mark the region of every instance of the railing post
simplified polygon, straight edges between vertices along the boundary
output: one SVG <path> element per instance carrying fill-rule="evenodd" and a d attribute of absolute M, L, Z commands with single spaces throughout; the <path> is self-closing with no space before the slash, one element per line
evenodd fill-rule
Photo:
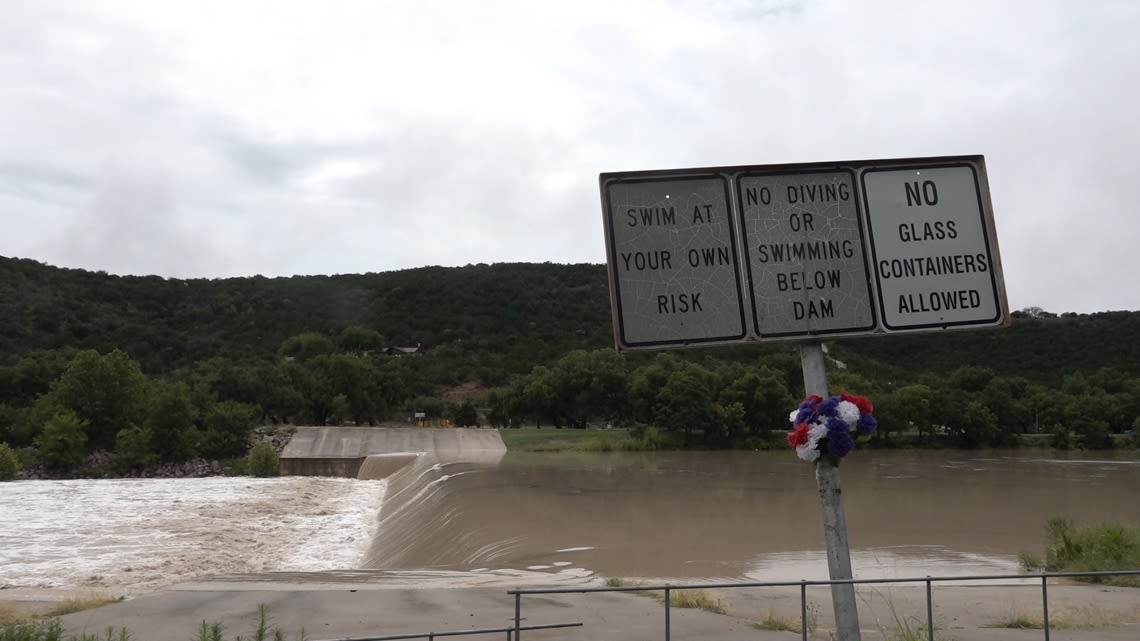
<path fill-rule="evenodd" d="M 1045 641 L 1049 641 L 1050 637 L 1050 631 L 1047 588 L 1047 577 L 1043 572 L 1042 577 L 1042 596 L 1043 618 L 1043 623 L 1044 637 Z"/>
<path fill-rule="evenodd" d="M 665 616 L 665 641 L 671 641 L 671 621 L 670 617 L 671 593 L 669 587 L 665 587 L 664 592 Z"/>
<path fill-rule="evenodd" d="M 521 638 L 521 593 L 516 591 L 515 596 L 515 630 L 514 628 L 515 635 L 514 639 L 517 641 Z"/>
<path fill-rule="evenodd" d="M 801 580 L 800 588 L 801 608 L 801 635 L 802 641 L 807 641 L 809 632 L 808 630 L 807 615 L 807 611 L 806 590 L 807 584 L 805 580 Z"/>
<path fill-rule="evenodd" d="M 934 641 L 934 627 L 932 607 L 932 583 L 931 578 L 928 574 L 925 581 L 926 593 L 927 622 L 928 634 L 928 641 Z"/>

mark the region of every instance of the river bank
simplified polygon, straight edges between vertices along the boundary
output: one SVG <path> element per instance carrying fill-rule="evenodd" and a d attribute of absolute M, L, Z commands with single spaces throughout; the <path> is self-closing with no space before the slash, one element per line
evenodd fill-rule
<path fill-rule="evenodd" d="M 267 606 L 271 622 L 292 639 L 303 630 L 310 640 L 510 627 L 514 620 L 514 599 L 507 591 L 527 585 L 504 579 L 497 585 L 464 588 L 446 587 L 422 578 L 377 575 L 348 582 L 326 582 L 261 577 L 179 585 L 157 593 L 61 617 L 69 633 L 101 633 L 109 627 L 127 626 L 134 641 L 167 641 L 174 638 L 189 638 L 203 621 L 219 623 L 230 635 L 247 633 L 256 624 L 258 607 Z M 580 629 L 523 632 L 523 639 L 548 639 L 658 641 L 665 633 L 665 611 L 659 599 L 628 593 L 579 594 L 524 596 L 520 602 L 523 625 L 583 623 Z M 1043 638 L 1040 586 L 973 586 L 939 586 L 932 591 L 935 638 L 959 641 L 1029 641 Z M 798 588 L 710 589 L 708 595 L 723 604 L 724 613 L 672 607 L 668 615 L 672 639 L 787 641 L 799 639 L 800 603 Z M 1056 641 L 1133 641 L 1140 636 L 1140 590 L 1079 585 L 1049 585 L 1050 638 Z M 858 591 L 861 631 L 864 640 L 925 639 L 926 608 L 924 591 L 895 586 Z M 808 639 L 833 639 L 834 629 L 826 587 L 808 590 Z M 499 634 L 471 638 L 500 638 Z"/>
<path fill-rule="evenodd" d="M 654 428 L 634 429 L 620 427 L 606 428 L 564 428 L 528 426 L 524 427 L 499 429 L 500 434 L 509 451 L 544 452 L 589 451 L 671 451 L 686 450 L 682 435 L 664 433 Z M 889 440 L 876 437 L 869 442 L 857 445 L 858 449 L 875 450 L 953 450 L 969 452 L 978 450 L 959 448 L 952 436 L 947 434 L 921 435 L 916 432 L 893 434 Z M 1074 440 L 1063 448 L 1055 448 L 1055 436 L 1049 433 L 1020 434 L 1010 448 L 1058 451 L 1082 450 Z M 783 432 L 778 431 L 767 439 L 752 439 L 734 449 L 759 450 L 777 450 L 788 448 Z M 1140 459 L 1140 439 L 1128 434 L 1112 435 L 1113 450 L 1087 450 L 1088 451 L 1133 451 Z M 646 433 L 653 435 L 646 439 Z"/>
<path fill-rule="evenodd" d="M 404 479 L 409 503 L 427 509 L 395 520 L 402 525 L 383 538 L 362 533 L 346 542 L 348 528 L 374 525 L 383 500 L 364 480 L 311 477 L 30 481 L 2 487 L 0 511 L 16 527 L 0 545 L 0 572 L 11 570 L 16 580 L 0 578 L 0 600 L 29 606 L 76 596 L 127 597 L 124 601 L 64 617 L 70 631 L 100 632 L 108 625 L 129 627 L 137 640 L 187 638 L 202 620 L 223 622 L 232 634 L 247 631 L 260 603 L 271 605 L 276 622 L 291 634 L 305 627 L 311 639 L 505 625 L 514 612 L 507 590 L 521 586 L 603 586 L 607 577 L 642 577 L 647 584 L 818 579 L 825 577 L 818 501 L 810 467 L 788 452 L 509 453 L 494 465 L 424 465 L 421 477 Z M 844 491 L 857 578 L 1015 573 L 1017 552 L 1040 547 L 1046 518 L 1067 513 L 1079 523 L 1140 518 L 1134 498 L 1140 465 L 1120 454 L 1094 457 L 1084 452 L 1058 456 L 1029 452 L 875 451 L 844 462 Z M 999 586 L 935 585 L 935 621 L 941 639 L 1040 639 L 1041 631 L 987 627 L 1039 620 L 1040 583 L 1028 578 Z M 535 610 L 523 610 L 530 623 L 583 620 L 588 626 L 572 632 L 523 635 L 529 638 L 662 638 L 663 607 L 649 597 L 613 594 L 605 596 L 532 597 Z M 675 638 L 792 640 L 796 633 L 754 629 L 752 625 L 798 620 L 798 589 L 716 589 L 727 614 L 675 610 Z M 1070 628 L 1054 632 L 1052 639 L 1108 640 L 1140 638 L 1127 612 L 1140 611 L 1136 589 L 1050 585 L 1051 612 Z M 917 626 L 926 619 L 922 588 L 897 587 L 860 591 L 864 639 L 883 638 L 877 627 Z M 359 543 L 371 538 L 397 544 L 399 563 L 362 567 Z M 827 639 L 830 597 L 825 588 L 808 589 L 816 621 L 812 638 Z M 130 545 L 108 558 L 117 537 Z M 311 566 L 281 562 L 306 557 Z"/>

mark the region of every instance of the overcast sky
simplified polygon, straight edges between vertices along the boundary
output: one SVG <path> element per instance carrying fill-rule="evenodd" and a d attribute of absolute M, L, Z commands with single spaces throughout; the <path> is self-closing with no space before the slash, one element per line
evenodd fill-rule
<path fill-rule="evenodd" d="M 985 154 L 1011 310 L 1036 305 L 1053 312 L 1140 309 L 1140 207 L 1140 1 L 985 0 L 527 1 L 121 1 L 0 0 L 0 255 L 111 273 L 187 277 L 356 273 L 485 262 L 606 262 L 597 175 L 606 171 L 960 154 Z"/>

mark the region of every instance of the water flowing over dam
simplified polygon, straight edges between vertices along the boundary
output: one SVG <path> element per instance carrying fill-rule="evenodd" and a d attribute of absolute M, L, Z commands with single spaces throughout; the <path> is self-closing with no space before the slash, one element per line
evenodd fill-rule
<path fill-rule="evenodd" d="M 463 487 L 455 481 L 461 477 L 497 467 L 507 450 L 496 430 L 452 428 L 371 428 L 303 427 L 298 430 L 281 455 L 282 474 L 356 477 L 363 480 L 385 479 L 387 487 L 376 532 L 360 567 L 367 569 L 385 569 L 468 566 L 489 555 L 485 545 L 479 544 L 477 534 L 452 525 L 465 506 L 455 496 Z"/>

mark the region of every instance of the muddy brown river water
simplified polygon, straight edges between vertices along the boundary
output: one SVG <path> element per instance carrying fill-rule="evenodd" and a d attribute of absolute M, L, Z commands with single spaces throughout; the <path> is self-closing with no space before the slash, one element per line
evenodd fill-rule
<path fill-rule="evenodd" d="M 462 463 L 413 466 L 391 478 L 380 526 L 364 567 L 378 569 L 501 570 L 587 570 L 597 576 L 777 580 L 826 578 L 820 509 L 812 468 L 786 451 L 771 452 L 563 453 L 513 453 L 479 464 Z M 1054 516 L 1068 516 L 1080 524 L 1105 521 L 1140 522 L 1140 462 L 1123 453 L 907 451 L 859 451 L 843 463 L 841 470 L 848 527 L 856 576 L 917 576 L 1015 572 L 1018 552 L 1043 550 L 1045 521 Z"/>

